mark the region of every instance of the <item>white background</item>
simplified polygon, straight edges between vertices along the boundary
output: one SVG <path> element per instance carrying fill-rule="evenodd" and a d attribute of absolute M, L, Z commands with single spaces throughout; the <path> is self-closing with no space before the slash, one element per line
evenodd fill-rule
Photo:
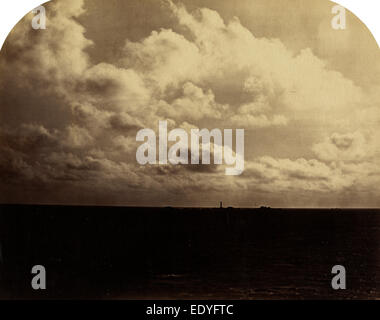
<path fill-rule="evenodd" d="M 21 18 L 27 13 L 36 7 L 42 4 L 43 0 L 5 0 L 0 10 L 0 46 L 2 46 L 8 34 Z M 373 34 L 379 45 L 380 43 L 380 0 L 339 0 L 338 3 L 345 7 L 351 11 L 364 22 Z"/>

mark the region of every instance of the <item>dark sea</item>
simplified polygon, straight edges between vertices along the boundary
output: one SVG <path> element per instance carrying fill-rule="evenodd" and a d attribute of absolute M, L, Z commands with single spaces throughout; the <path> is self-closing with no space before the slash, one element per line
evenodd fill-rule
<path fill-rule="evenodd" d="M 0 298 L 15 299 L 184 299 L 380 299 L 380 210 L 256 209 L 154 208 L 3 205 L 0 208 Z M 47 276 L 47 290 L 34 291 L 31 286 L 31 270 L 34 265 L 44 265 Z M 346 270 L 346 290 L 332 290 L 331 281 L 334 276 L 331 272 L 334 265 L 343 265 Z"/>

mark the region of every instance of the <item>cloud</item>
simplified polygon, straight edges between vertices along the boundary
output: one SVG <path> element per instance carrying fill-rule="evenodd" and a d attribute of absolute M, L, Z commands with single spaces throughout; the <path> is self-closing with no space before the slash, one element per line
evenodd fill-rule
<path fill-rule="evenodd" d="M 227 110 L 228 106 L 221 105 L 215 102 L 215 97 L 211 90 L 204 92 L 204 90 L 190 82 L 184 83 L 180 97 L 176 98 L 173 102 L 169 103 L 161 102 L 161 107 L 157 112 L 163 116 L 181 121 L 181 120 L 185 119 L 189 121 L 198 121 L 203 118 L 216 119 L 221 119 Z"/>
<path fill-rule="evenodd" d="M 196 77 L 197 72 L 198 60 L 200 59 L 199 50 L 195 44 L 189 41 L 182 35 L 176 33 L 171 30 L 162 29 L 158 32 L 153 30 L 151 35 L 140 42 L 136 42 L 126 41 L 125 52 L 125 56 L 122 60 L 123 65 L 128 68 L 132 67 L 150 79 L 154 81 L 156 86 L 164 91 L 170 85 L 176 86 L 181 82 L 189 80 L 189 73 Z"/>
<path fill-rule="evenodd" d="M 84 1 L 57 0 L 47 4 L 49 27 L 41 32 L 30 29 L 30 14 L 11 32 L 0 58 L 1 138 L 0 151 L 3 156 L 0 161 L 2 201 L 23 201 L 23 190 L 28 190 L 29 201 L 58 201 L 144 203 L 151 201 L 191 201 L 195 203 L 200 199 L 227 193 L 245 204 L 254 195 L 272 194 L 275 200 L 285 193 L 293 200 L 299 195 L 305 195 L 302 201 L 307 205 L 313 193 L 333 198 L 355 190 L 370 194 L 378 190 L 379 177 L 375 173 L 378 168 L 379 108 L 380 97 L 374 88 L 365 90 L 346 77 L 330 68 L 308 47 L 295 54 L 278 39 L 258 38 L 236 18 L 226 21 L 215 11 L 202 7 L 190 13 L 183 5 L 165 1 L 165 8 L 177 25 L 155 30 L 140 40 L 125 39 L 125 44 L 115 61 L 94 63 L 88 51 L 95 44 L 86 37 L 86 28 L 76 21 L 85 11 Z M 252 135 L 276 128 L 284 137 L 292 130 L 312 141 L 305 156 L 278 157 L 274 147 L 264 156 L 257 156 L 255 152 L 246 153 L 246 168 L 242 176 L 233 178 L 224 176 L 224 166 L 139 166 L 136 161 L 136 132 L 142 128 L 157 129 L 159 120 L 167 120 L 170 128 L 246 128 L 246 146 L 254 150 Z M 34 190 L 49 190 L 44 194 Z M 289 146 L 290 153 L 297 146 Z M 82 198 L 74 193 L 84 194 Z"/>
<path fill-rule="evenodd" d="M 24 80 L 24 85 L 32 87 L 36 85 L 44 85 L 50 88 L 50 82 L 55 87 L 62 86 L 66 87 L 71 85 L 67 81 L 71 78 L 81 76 L 89 64 L 88 57 L 84 50 L 93 43 L 84 36 L 85 29 L 73 19 L 79 16 L 84 12 L 83 5 L 83 1 L 70 0 L 66 1 L 56 1 L 49 3 L 48 8 L 52 14 L 49 14 L 49 32 L 38 32 L 30 27 L 33 14 L 29 14 L 13 29 L 8 38 L 6 47 L 2 57 L 2 63 L 14 71 L 17 81 Z M 37 79 L 37 83 L 33 82 Z M 7 68 L 3 65 L 2 68 Z"/>
<path fill-rule="evenodd" d="M 336 192 L 351 186 L 353 182 L 353 177 L 344 177 L 340 168 L 332 168 L 324 163 L 317 160 L 307 160 L 302 158 L 294 160 L 288 159 L 275 159 L 271 157 L 263 157 L 247 165 L 246 174 L 248 178 L 253 177 L 254 181 L 258 182 L 264 190 L 286 191 L 295 190 L 314 191 L 327 192 L 332 191 Z"/>
<path fill-rule="evenodd" d="M 375 137 L 373 132 L 368 132 L 366 135 L 359 131 L 355 131 L 357 132 L 344 134 L 334 133 L 323 142 L 313 145 L 313 150 L 319 159 L 326 161 L 358 162 L 366 160 L 371 160 L 376 154 L 379 156 L 378 141 Z"/>

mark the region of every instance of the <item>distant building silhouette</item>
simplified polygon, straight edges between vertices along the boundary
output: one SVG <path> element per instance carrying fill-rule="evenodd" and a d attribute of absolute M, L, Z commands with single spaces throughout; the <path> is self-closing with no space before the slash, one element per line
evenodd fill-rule
<path fill-rule="evenodd" d="M 220 206 L 221 210 L 223 207 L 223 203 L 224 202 L 220 201 Z"/>

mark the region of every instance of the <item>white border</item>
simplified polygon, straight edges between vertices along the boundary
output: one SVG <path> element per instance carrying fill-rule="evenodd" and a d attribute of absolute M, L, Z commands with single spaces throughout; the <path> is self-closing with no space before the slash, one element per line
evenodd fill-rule
<path fill-rule="evenodd" d="M 41 0 L 7 0 L 4 4 L 3 2 L 0 11 L 0 47 L 2 47 L 5 40 L 10 32 L 17 23 L 29 12 L 40 5 L 41 5 Z"/>
<path fill-rule="evenodd" d="M 7 0 L 2 6 L 0 10 L 0 46 L 1 48 L 9 33 L 25 14 L 42 4 L 40 0 Z M 377 41 L 378 45 L 380 44 L 380 1 L 376 0 L 337 0 L 337 2 L 351 11 L 360 19 L 363 21 L 372 33 Z M 227 1 L 229 0 L 222 0 Z"/>
<path fill-rule="evenodd" d="M 349 10 L 357 16 L 367 27 L 371 31 L 377 42 L 378 46 L 380 46 L 380 1 L 376 0 L 338 0 L 334 2 L 336 2 Z"/>

